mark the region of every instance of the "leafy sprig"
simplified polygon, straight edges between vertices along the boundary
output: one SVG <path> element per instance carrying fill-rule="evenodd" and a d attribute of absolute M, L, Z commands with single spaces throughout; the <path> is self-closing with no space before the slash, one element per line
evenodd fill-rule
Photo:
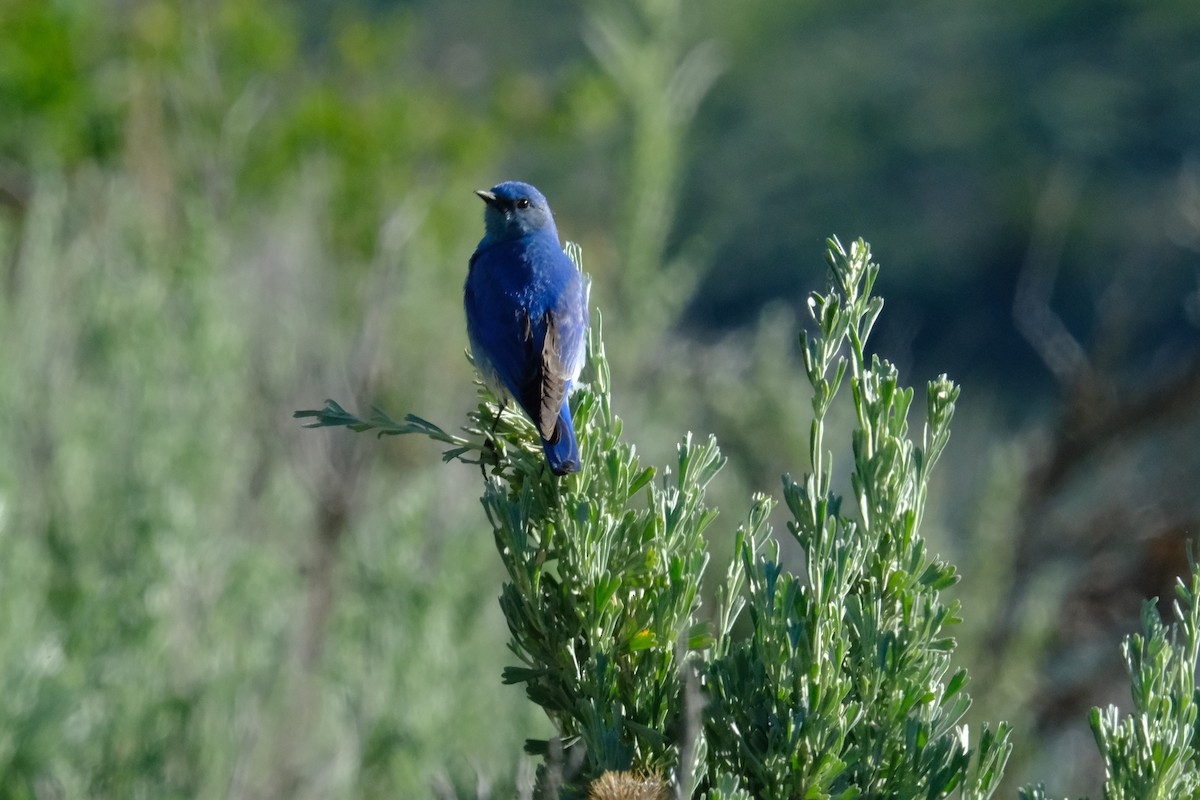
<path fill-rule="evenodd" d="M 760 497 L 737 538 L 737 555 L 722 596 L 722 620 L 736 613 L 737 589 L 744 581 L 752 634 L 744 641 L 722 638 L 706 673 L 711 700 L 706 718 L 713 776 L 735 776 L 753 796 L 766 798 L 819 797 L 988 797 L 995 790 L 1009 751 L 1007 726 L 985 731 L 973 749 L 961 720 L 969 705 L 966 671 L 949 672 L 954 642 L 946 630 L 959 621 L 957 604 L 941 602 L 939 593 L 957 580 L 953 567 L 929 556 L 918 534 L 930 470 L 946 444 L 958 389 L 943 375 L 927 386 L 926 429 L 919 446 L 908 438 L 907 417 L 914 391 L 900 385 L 896 367 L 866 352 L 868 336 L 883 306 L 871 293 L 879 270 L 861 239 L 847 250 L 835 239 L 830 241 L 831 290 L 811 295 L 808 304 L 816 331 L 800 336 L 805 370 L 813 391 L 808 472 L 801 480 L 784 479 L 784 495 L 792 518 L 787 527 L 804 554 L 804 573 L 786 571 L 765 522 L 772 501 Z M 852 434 L 855 519 L 843 513 L 843 499 L 831 491 L 833 457 L 826 444 L 825 419 L 848 374 L 857 424 Z"/>
<path fill-rule="evenodd" d="M 1134 712 L 1121 719 L 1117 707 L 1093 708 L 1088 718 L 1106 767 L 1105 797 L 1110 800 L 1174 798 L 1200 798 L 1200 693 L 1197 689 L 1196 674 L 1200 654 L 1200 575 L 1194 549 L 1189 549 L 1190 580 L 1178 579 L 1173 610 L 1176 622 L 1168 628 L 1158 615 L 1156 600 L 1147 600 L 1142 609 L 1143 633 L 1127 636 L 1122 645 L 1122 654 L 1131 685 Z"/>

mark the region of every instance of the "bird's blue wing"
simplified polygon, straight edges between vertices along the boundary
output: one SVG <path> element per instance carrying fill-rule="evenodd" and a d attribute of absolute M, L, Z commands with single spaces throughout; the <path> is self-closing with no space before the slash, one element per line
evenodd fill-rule
<path fill-rule="evenodd" d="M 541 404 L 541 385 L 543 381 L 543 354 L 547 325 L 545 313 L 532 315 L 528 299 L 505 284 L 507 263 L 497 264 L 497 253 L 486 252 L 472 259 L 471 270 L 464 292 L 464 300 L 469 336 L 477 367 L 494 390 L 500 388 L 518 401 L 536 423 L 541 423 L 537 412 Z"/>
<path fill-rule="evenodd" d="M 562 294 L 552 313 L 558 331 L 550 366 L 554 373 L 565 377 L 568 382 L 573 382 L 578 376 L 585 361 L 586 340 L 589 323 L 588 306 L 588 286 L 577 272 Z"/>

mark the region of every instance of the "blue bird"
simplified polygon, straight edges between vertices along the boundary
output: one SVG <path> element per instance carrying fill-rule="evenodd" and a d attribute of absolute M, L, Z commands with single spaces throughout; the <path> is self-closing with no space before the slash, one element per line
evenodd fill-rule
<path fill-rule="evenodd" d="M 567 397 L 583 366 L 588 325 L 587 290 L 583 276 L 562 249 L 549 205 L 542 193 L 527 183 L 511 181 L 475 193 L 485 202 L 485 234 L 470 259 L 464 294 L 467 330 L 474 361 L 487 385 L 503 401 L 513 397 L 534 424 L 542 440 L 547 463 L 554 474 L 563 475 L 581 470 L 580 457 Z"/>

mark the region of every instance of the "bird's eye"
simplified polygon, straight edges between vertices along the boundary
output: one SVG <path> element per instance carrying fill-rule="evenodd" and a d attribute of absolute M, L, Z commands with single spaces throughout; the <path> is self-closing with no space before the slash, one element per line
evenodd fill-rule
<path fill-rule="evenodd" d="M 517 200 L 515 205 L 519 209 L 527 209 L 530 205 L 530 199 L 522 197 Z"/>

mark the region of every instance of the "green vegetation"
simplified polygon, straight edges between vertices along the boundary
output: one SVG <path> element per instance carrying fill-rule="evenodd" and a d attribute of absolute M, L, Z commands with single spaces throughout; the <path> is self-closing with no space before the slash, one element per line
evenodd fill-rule
<path fill-rule="evenodd" d="M 698 612 L 708 556 L 703 534 L 717 514 L 705 504 L 705 489 L 724 464 L 715 443 L 680 443 L 676 473 L 666 470 L 661 485 L 621 438 L 622 424 L 612 413 L 608 364 L 597 332 L 588 351 L 592 374 L 572 399 L 585 464 L 580 474 L 557 479 L 545 468 L 532 424 L 518 414 L 504 412 L 487 390 L 464 439 L 412 415 L 397 423 L 381 411 L 362 420 L 330 400 L 322 411 L 296 411 L 312 427 L 341 427 L 393 435 L 418 433 L 451 446 L 444 457 L 480 464 L 486 482 L 483 505 L 508 575 L 500 600 L 520 665 L 504 669 L 504 682 L 521 684 L 554 725 L 555 739 L 527 741 L 526 751 L 543 757 L 534 794 L 543 797 L 660 797 L 664 791 L 711 800 L 884 797 L 989 798 L 997 791 L 1011 749 L 1009 725 L 983 726 L 977 747 L 962 720 L 970 705 L 965 668 L 947 678 L 956 644 L 948 629 L 960 623 L 958 602 L 942 603 L 939 594 L 957 581 L 955 567 L 928 555 L 920 532 L 930 475 L 949 439 L 959 389 L 943 375 L 927 384 L 924 432 L 919 446 L 907 437 L 912 394 L 889 362 L 866 356 L 866 343 L 884 305 L 872 292 L 880 270 L 862 239 L 847 250 L 835 239 L 830 242 L 831 291 L 810 295 L 809 310 L 818 331 L 801 339 L 813 410 L 807 476 L 783 479 L 792 535 L 803 552 L 805 573 L 787 571 L 767 520 L 775 502 L 760 494 L 738 533 L 712 631 Z M 1200 651 L 1200 568 L 1193 561 L 1190 585 L 1179 581 L 1178 628 L 1168 633 L 1150 600 L 1142 612 L 1146 636 L 1127 638 L 1123 649 L 1134 696 L 1134 715 L 1123 720 L 1114 705 L 1089 718 L 1106 768 L 1105 798 L 1200 797 L 1196 669 Z M 858 514 L 842 516 L 842 498 L 831 490 L 833 452 L 826 449 L 825 419 L 848 374 L 855 408 L 852 487 Z M 1030 800 L 1046 798 L 1041 785 L 1020 792 Z M 747 611 L 749 632 L 737 634 L 741 612 Z"/>
<path fill-rule="evenodd" d="M 957 603 L 944 604 L 938 595 L 957 580 L 953 567 L 927 555 L 919 530 L 931 471 L 945 447 L 959 389 L 943 376 L 927 385 L 926 429 L 919 446 L 908 438 L 908 414 L 914 391 L 899 384 L 896 367 L 876 357 L 867 362 L 865 346 L 883 304 L 872 292 L 879 270 L 861 239 L 847 251 L 835 239 L 828 253 L 834 288 L 826 294 L 812 293 L 809 306 L 819 331 L 801 342 L 813 391 L 809 473 L 799 481 L 785 478 L 784 493 L 793 518 L 787 526 L 804 553 L 805 573 L 799 576 L 783 569 L 777 543 L 766 544 L 765 519 L 771 503 L 763 497 L 742 534 L 726 603 L 743 604 L 736 589 L 745 581 L 753 632 L 745 642 L 725 634 L 711 668 L 710 743 L 717 757 L 717 772 L 740 777 L 754 797 L 942 797 L 987 798 L 996 789 L 1009 751 L 1007 726 L 992 731 L 985 724 L 977 749 L 961 719 L 970 705 L 965 669 L 946 679 L 955 645 L 948 629 L 959 622 Z M 825 418 L 848 373 L 858 422 L 852 432 L 856 518 L 841 514 L 842 498 L 831 490 L 833 453 L 825 439 Z"/>

